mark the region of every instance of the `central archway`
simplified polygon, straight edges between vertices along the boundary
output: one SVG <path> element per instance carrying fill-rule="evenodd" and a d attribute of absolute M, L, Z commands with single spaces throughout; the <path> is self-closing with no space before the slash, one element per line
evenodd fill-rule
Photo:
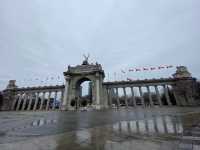
<path fill-rule="evenodd" d="M 68 65 L 68 69 L 65 73 L 64 71 L 65 83 L 65 88 L 63 100 L 61 108 L 63 110 L 74 110 L 74 108 L 78 108 L 81 106 L 91 106 L 92 109 L 96 109 L 107 108 L 107 100 L 104 96 L 103 98 L 104 93 L 103 82 L 105 75 L 100 64 L 96 63 L 97 64 L 91 64 L 83 62 L 82 65 L 78 65 L 73 67 L 69 66 Z M 84 90 L 84 89 L 81 88 L 83 83 L 87 81 L 88 91 L 89 94 L 84 96 L 83 94 Z"/>
<path fill-rule="evenodd" d="M 84 78 L 79 79 L 76 84 L 76 88 L 75 92 L 76 90 L 75 96 L 76 94 L 75 99 L 75 100 L 76 101 L 72 102 L 71 106 L 73 106 L 73 104 L 76 108 L 83 107 L 91 106 L 92 104 L 92 94 L 93 96 L 92 91 L 93 91 L 92 88 L 92 84 L 93 84 L 92 80 L 91 80 L 88 78 L 84 77 Z"/>

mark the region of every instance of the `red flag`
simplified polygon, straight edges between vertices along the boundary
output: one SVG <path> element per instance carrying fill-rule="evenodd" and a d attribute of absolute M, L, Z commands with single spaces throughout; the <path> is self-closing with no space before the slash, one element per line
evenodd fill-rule
<path fill-rule="evenodd" d="M 154 67 L 149 68 L 152 70 L 156 70 L 156 68 Z"/>
<path fill-rule="evenodd" d="M 169 66 L 166 67 L 168 68 L 173 68 L 173 65 L 169 65 Z"/>
<path fill-rule="evenodd" d="M 141 69 L 137 69 L 136 67 L 136 72 L 139 71 L 141 71 Z"/>
<path fill-rule="evenodd" d="M 134 71 L 134 69 L 129 69 L 129 73 L 130 72 Z"/>
<path fill-rule="evenodd" d="M 160 66 L 159 65 L 158 69 L 164 69 L 166 67 Z"/>

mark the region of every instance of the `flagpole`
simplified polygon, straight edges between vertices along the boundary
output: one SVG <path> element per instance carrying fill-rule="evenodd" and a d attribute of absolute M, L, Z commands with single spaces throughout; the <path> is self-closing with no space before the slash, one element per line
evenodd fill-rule
<path fill-rule="evenodd" d="M 114 72 L 114 79 L 116 82 L 116 72 Z"/>

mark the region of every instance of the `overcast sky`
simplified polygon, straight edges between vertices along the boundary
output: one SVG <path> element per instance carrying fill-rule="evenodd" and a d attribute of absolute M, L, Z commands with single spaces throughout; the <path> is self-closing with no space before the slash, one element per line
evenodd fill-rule
<path fill-rule="evenodd" d="M 4 89 L 9 79 L 16 79 L 19 86 L 39 84 L 39 82 L 47 77 L 54 76 L 55 78 L 59 76 L 63 77 L 62 72 L 66 70 L 68 64 L 73 65 L 80 64 L 83 59 L 82 55 L 85 53 L 90 53 L 90 61 L 101 63 L 108 78 L 108 72 L 110 80 L 114 78 L 112 73 L 117 72 L 116 78 L 121 80 L 120 70 L 132 67 L 154 66 L 166 64 L 177 66 L 178 65 L 186 65 L 195 77 L 200 78 L 200 62 L 198 58 L 200 57 L 200 0 L 102 0 L 0 0 L 0 89 Z M 152 72 L 130 73 L 125 76 L 136 79 L 160 77 L 167 77 L 174 73 L 175 68 L 172 69 Z M 38 78 L 38 82 L 29 80 Z M 64 81 L 58 81 L 60 85 Z"/>

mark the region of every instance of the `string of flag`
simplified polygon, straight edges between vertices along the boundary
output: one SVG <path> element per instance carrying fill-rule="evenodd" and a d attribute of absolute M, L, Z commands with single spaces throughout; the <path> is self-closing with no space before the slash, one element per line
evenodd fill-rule
<path fill-rule="evenodd" d="M 175 67 L 172 65 L 161 65 L 159 66 L 143 67 L 132 68 L 126 69 L 121 69 L 121 73 L 122 73 L 120 77 L 121 79 L 125 77 L 124 75 L 128 74 L 126 73 L 136 72 L 140 72 L 144 71 L 148 72 L 149 71 L 153 71 L 165 69 L 169 69 Z M 38 82 L 35 84 L 40 84 L 38 83 L 45 84 L 49 84 L 51 82 L 56 82 L 54 81 L 62 82 L 62 84 L 64 83 L 64 79 L 63 76 L 59 76 L 60 75 L 56 76 L 49 76 L 41 78 L 42 77 L 28 78 L 30 79 L 26 78 L 22 79 L 21 82 L 23 82 L 27 84 L 27 83 L 34 82 Z M 117 79 L 117 74 L 118 73 L 114 72 L 114 81 L 118 80 Z M 132 81 L 135 80 L 128 77 L 125 79 L 128 81 Z M 109 82 L 110 78 L 110 77 L 108 73 L 107 75 L 107 79 Z M 18 81 L 20 81 L 19 79 Z"/>
<path fill-rule="evenodd" d="M 47 77 L 44 79 L 39 78 L 35 78 L 23 79 L 23 81 L 41 81 L 41 82 L 55 80 L 59 80 L 62 78 L 59 76 L 55 77 L 51 76 L 53 77 Z"/>
<path fill-rule="evenodd" d="M 46 77 L 42 77 L 24 78 L 23 80 L 23 78 L 20 80 L 21 79 L 17 80 L 17 83 L 21 86 L 26 86 L 30 85 L 28 86 L 45 85 L 64 84 L 64 78 L 63 78 L 60 76 L 50 76 Z"/>
<path fill-rule="evenodd" d="M 135 68 L 131 68 L 127 70 L 129 71 L 126 71 L 122 69 L 121 68 L 121 73 L 126 74 L 128 72 L 135 72 L 148 71 L 152 71 L 164 69 L 169 69 L 175 67 L 172 65 L 164 65 L 160 66 L 154 67 L 149 67 Z"/>

